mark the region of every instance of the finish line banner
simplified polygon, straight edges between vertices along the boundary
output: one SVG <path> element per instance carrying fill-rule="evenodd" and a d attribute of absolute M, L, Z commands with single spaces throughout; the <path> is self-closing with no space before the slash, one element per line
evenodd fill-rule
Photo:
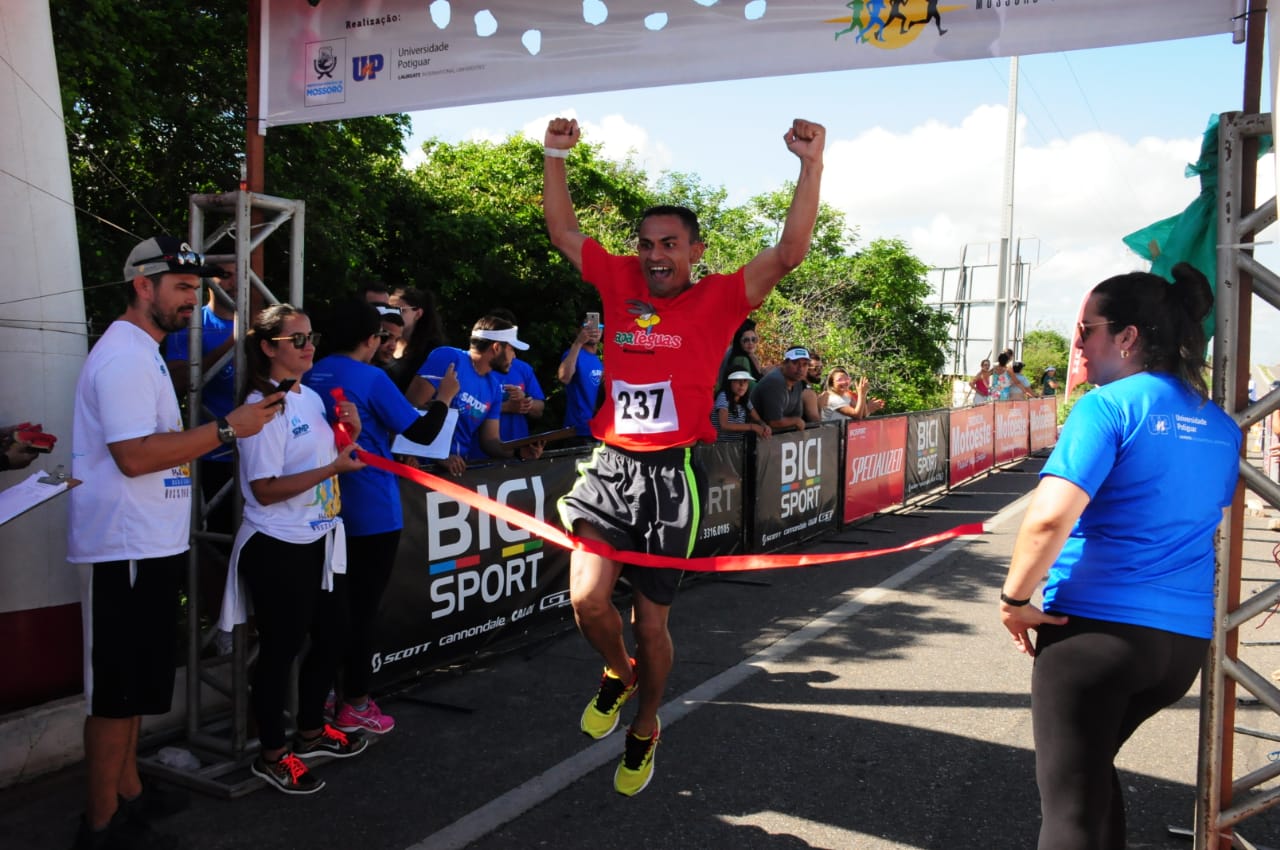
<path fill-rule="evenodd" d="M 496 0 L 478 6 L 439 0 L 269 0 L 262 0 L 260 132 L 266 127 L 554 95 L 1072 50 L 1226 33 L 1231 30 L 1232 0 L 917 0 L 895 2 L 686 0 L 666 7 L 638 0 L 589 0 L 555 3 Z"/>

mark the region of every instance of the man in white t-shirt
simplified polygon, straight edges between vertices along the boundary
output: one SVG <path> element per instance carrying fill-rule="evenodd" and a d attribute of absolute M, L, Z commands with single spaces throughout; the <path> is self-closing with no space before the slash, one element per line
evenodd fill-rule
<path fill-rule="evenodd" d="M 127 308 L 109 327 L 87 357 L 76 387 L 72 448 L 72 475 L 83 483 L 71 491 L 67 560 L 80 565 L 87 717 L 84 732 L 89 797 L 76 847 L 116 846 L 150 828 L 135 759 L 141 715 L 169 712 L 175 675 L 177 602 L 185 571 L 191 504 L 190 465 L 199 455 L 258 432 L 277 412 L 278 392 L 253 405 L 243 405 L 212 422 L 184 431 L 175 392 L 159 345 L 166 334 L 188 327 L 203 277 L 217 276 L 221 271 L 205 265 L 203 256 L 175 237 L 159 236 L 135 245 L 125 264 Z"/>

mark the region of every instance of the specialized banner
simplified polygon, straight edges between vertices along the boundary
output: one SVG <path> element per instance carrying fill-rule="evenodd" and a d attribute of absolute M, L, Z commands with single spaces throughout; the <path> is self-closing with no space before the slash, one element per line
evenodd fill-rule
<path fill-rule="evenodd" d="M 402 478 L 399 482 L 405 523 L 393 571 L 378 620 L 372 663 L 375 688 L 470 656 L 495 640 L 520 633 L 537 621 L 570 616 L 568 589 L 568 550 L 547 544 L 529 532 Z M 556 523 L 555 501 L 569 490 L 577 473 L 570 457 L 470 469 L 460 479 L 464 486 L 551 523 Z"/>
<path fill-rule="evenodd" d="M 466 5 L 448 0 L 262 0 L 260 127 L 562 94 L 1049 52 L 1173 39 L 1229 32 L 1234 11 L 1232 0 L 996 0 L 870 2 L 791 0 L 701 1 L 662 5 L 640 0 L 589 0 L 554 3 L 502 0 Z"/>
<path fill-rule="evenodd" d="M 1051 447 L 1056 444 L 1057 434 L 1057 404 L 1056 397 L 1050 397 L 1029 400 L 1029 448 L 1032 452 Z"/>
<path fill-rule="evenodd" d="M 947 460 L 948 456 L 948 410 L 909 414 L 906 448 L 905 498 L 909 499 L 917 495 L 946 486 L 948 474 Z"/>
<path fill-rule="evenodd" d="M 745 551 L 745 511 L 752 502 L 745 490 L 746 441 L 742 440 L 726 440 L 710 444 L 700 444 L 694 448 L 695 458 L 705 476 L 707 487 L 702 506 L 702 521 L 693 553 L 694 557 L 737 554 Z"/>
<path fill-rule="evenodd" d="M 1008 462 L 1027 455 L 1028 451 L 1028 401 L 1016 401 L 1014 402 L 1000 402 L 995 404 L 995 460 L 996 464 Z"/>
<path fill-rule="evenodd" d="M 842 521 L 848 523 L 903 502 L 905 497 L 904 448 L 907 436 L 907 417 L 895 416 L 848 422 L 846 435 L 844 503 Z"/>
<path fill-rule="evenodd" d="M 994 455 L 994 410 L 1000 403 L 994 403 L 952 410 L 950 414 L 950 443 L 949 484 L 953 487 L 972 477 L 983 473 L 992 467 Z"/>
<path fill-rule="evenodd" d="M 770 551 L 804 540 L 834 526 L 840 490 L 839 444 L 843 434 L 843 423 L 831 423 L 804 431 L 775 434 L 770 439 L 756 441 L 755 495 L 753 539 L 749 548 L 754 551 Z"/>

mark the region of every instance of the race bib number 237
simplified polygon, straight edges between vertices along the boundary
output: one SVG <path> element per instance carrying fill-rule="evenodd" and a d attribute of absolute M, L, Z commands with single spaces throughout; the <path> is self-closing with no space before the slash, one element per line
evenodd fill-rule
<path fill-rule="evenodd" d="M 632 384 L 614 379 L 611 390 L 614 407 L 614 418 L 615 432 L 621 434 L 653 434 L 677 431 L 679 426 L 675 402 L 670 382 L 663 382 L 647 384 Z"/>

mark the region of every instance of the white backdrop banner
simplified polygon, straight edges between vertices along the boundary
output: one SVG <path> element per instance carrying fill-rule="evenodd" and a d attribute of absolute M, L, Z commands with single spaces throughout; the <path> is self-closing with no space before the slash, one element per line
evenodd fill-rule
<path fill-rule="evenodd" d="M 849 0 L 496 0 L 463 3 L 446 0 L 317 0 L 263 0 L 261 127 L 563 94 L 1048 52 L 1165 40 L 1230 32 L 1233 0 Z"/>

